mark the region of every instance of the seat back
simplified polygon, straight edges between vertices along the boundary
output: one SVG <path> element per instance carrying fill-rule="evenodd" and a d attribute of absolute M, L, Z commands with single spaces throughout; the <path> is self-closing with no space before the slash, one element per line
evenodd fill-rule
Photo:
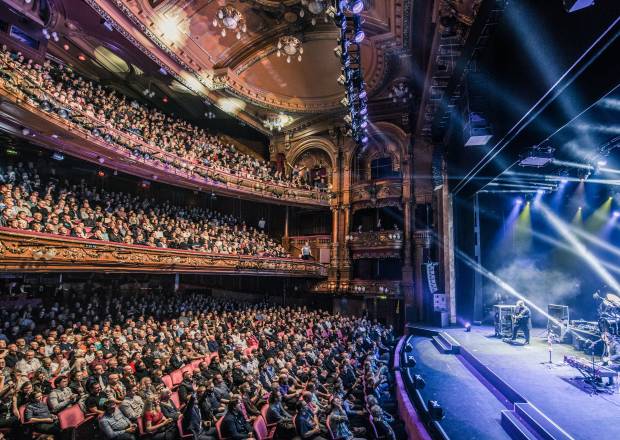
<path fill-rule="evenodd" d="M 182 439 L 185 438 L 193 438 L 193 434 L 190 432 L 186 432 L 183 428 L 183 414 L 180 414 L 179 418 L 177 420 L 177 426 L 180 438 Z"/>
<path fill-rule="evenodd" d="M 177 409 L 180 409 L 180 402 L 179 393 L 177 392 L 173 392 L 170 397 Z"/>
<path fill-rule="evenodd" d="M 200 363 L 204 360 L 202 359 L 199 359 L 192 361 L 190 365 L 192 367 L 192 371 L 193 370 L 199 369 Z"/>
<path fill-rule="evenodd" d="M 264 440 L 268 438 L 269 437 L 267 428 L 266 423 L 262 416 L 258 416 L 255 420 L 253 425 L 253 429 L 257 440 Z"/>
<path fill-rule="evenodd" d="M 63 410 L 58 413 L 58 417 L 59 425 L 62 430 L 73 428 L 75 428 L 81 424 L 85 419 L 84 413 L 80 407 L 76 404 Z"/>
<path fill-rule="evenodd" d="M 171 390 L 172 390 L 173 387 L 173 383 L 172 379 L 170 375 L 165 375 L 163 376 L 162 377 L 162 381 L 166 387 L 167 388 Z"/>
<path fill-rule="evenodd" d="M 335 440 L 336 439 L 331 428 L 331 423 L 329 415 L 329 413 L 326 418 L 326 426 L 331 440 Z"/>
<path fill-rule="evenodd" d="M 26 405 L 22 405 L 18 408 L 19 414 L 19 419 L 20 423 L 24 424 L 25 422 L 25 413 Z"/>
<path fill-rule="evenodd" d="M 138 417 L 136 421 L 137 421 L 137 425 L 138 431 L 139 436 L 144 436 L 145 434 L 143 417 L 141 416 L 142 417 Z"/>
<path fill-rule="evenodd" d="M 261 415 L 263 418 L 268 428 L 274 426 L 278 424 L 276 423 L 272 423 L 270 424 L 269 425 L 267 416 L 268 412 L 269 406 L 268 404 L 264 404 L 261 409 Z"/>
<path fill-rule="evenodd" d="M 183 379 L 182 373 L 182 369 L 178 369 L 176 370 L 175 370 L 170 373 L 170 378 L 171 376 L 173 386 L 175 386 L 181 383 Z"/>
<path fill-rule="evenodd" d="M 372 430 L 371 435 L 374 435 L 374 438 L 376 439 L 380 438 L 379 437 L 376 427 L 374 423 L 374 419 L 372 415 L 369 415 L 369 424 Z"/>
<path fill-rule="evenodd" d="M 216 422 L 216 426 L 215 424 L 217 435 L 219 440 L 227 440 L 227 437 L 222 436 L 221 427 L 223 420 L 224 416 L 221 416 Z"/>

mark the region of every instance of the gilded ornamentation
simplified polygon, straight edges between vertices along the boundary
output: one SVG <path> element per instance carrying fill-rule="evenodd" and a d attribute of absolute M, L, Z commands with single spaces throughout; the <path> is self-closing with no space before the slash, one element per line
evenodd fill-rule
<path fill-rule="evenodd" d="M 5 228 L 0 228 L 0 267 L 4 270 L 18 271 L 23 269 L 49 271 L 106 269 L 114 268 L 123 271 L 194 272 L 205 273 L 251 273 L 259 275 L 274 275 L 318 278 L 327 276 L 327 268 L 319 263 L 300 260 L 263 257 L 251 257 L 227 255 L 220 255 L 178 250 L 112 244 L 108 242 L 96 242 L 71 238 L 49 237 L 37 234 L 11 231 Z"/>

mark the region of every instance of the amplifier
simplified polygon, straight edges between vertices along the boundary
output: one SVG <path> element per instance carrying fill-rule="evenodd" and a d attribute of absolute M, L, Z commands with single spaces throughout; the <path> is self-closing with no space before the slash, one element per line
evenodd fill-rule
<path fill-rule="evenodd" d="M 562 342 L 569 342 L 568 340 L 570 336 L 568 331 L 569 329 L 569 310 L 568 306 L 564 305 L 548 304 L 548 314 L 549 316 L 547 324 L 547 331 L 553 334 Z"/>
<path fill-rule="evenodd" d="M 516 305 L 495 305 L 493 308 L 494 315 L 495 333 L 496 337 L 504 338 L 511 337 L 512 335 L 513 324 L 512 317 L 514 313 Z"/>

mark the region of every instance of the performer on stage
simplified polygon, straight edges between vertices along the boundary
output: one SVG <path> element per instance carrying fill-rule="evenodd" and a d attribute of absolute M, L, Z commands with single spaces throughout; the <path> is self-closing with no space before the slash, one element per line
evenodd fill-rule
<path fill-rule="evenodd" d="M 514 323 L 512 335 L 512 341 L 516 340 L 518 330 L 522 330 L 524 334 L 525 340 L 525 344 L 529 344 L 530 342 L 531 314 L 530 310 L 525 304 L 523 300 L 519 300 L 516 304 L 514 319 Z"/>

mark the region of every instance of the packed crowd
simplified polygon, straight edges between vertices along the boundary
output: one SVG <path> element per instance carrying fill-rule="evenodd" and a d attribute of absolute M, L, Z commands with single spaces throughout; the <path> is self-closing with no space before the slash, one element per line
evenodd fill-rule
<path fill-rule="evenodd" d="M 218 179 L 218 171 L 254 180 L 261 183 L 264 190 L 274 190 L 273 183 L 292 189 L 311 189 L 314 184 L 309 177 L 308 171 L 293 167 L 289 174 L 276 169 L 274 165 L 241 152 L 221 138 L 185 121 L 139 103 L 120 94 L 85 79 L 68 67 L 47 61 L 41 65 L 25 59 L 20 53 L 11 53 L 4 46 L 0 54 L 0 78 L 23 92 L 44 111 L 53 112 L 105 139 L 127 149 L 130 154 L 149 160 L 158 160 L 169 166 L 206 177 Z M 115 134 L 114 130 L 125 133 L 127 139 L 122 139 Z M 319 182 L 317 189 L 324 189 L 324 182 Z M 142 142 L 151 147 L 145 148 Z"/>
<path fill-rule="evenodd" d="M 0 337 L 0 430 L 13 439 L 38 433 L 59 438 L 67 434 L 59 423 L 69 411 L 85 414 L 94 431 L 91 435 L 107 439 L 135 439 L 142 433 L 157 439 L 172 440 L 186 435 L 195 439 L 229 438 L 233 439 L 260 438 L 272 428 L 279 439 L 306 439 L 403 438 L 401 423 L 393 418 L 394 402 L 390 396 L 392 381 L 388 366 L 390 352 L 395 342 L 392 330 L 362 318 L 348 317 L 304 309 L 218 300 L 203 295 L 169 294 L 113 294 L 89 288 L 82 291 L 60 290 L 46 297 L 37 305 L 18 306 L 0 311 L 4 324 Z"/>
<path fill-rule="evenodd" d="M 0 166 L 0 226 L 50 234 L 163 248 L 186 249 L 220 254 L 274 257 L 288 257 L 286 250 L 263 232 L 247 226 L 234 217 L 204 208 L 176 206 L 168 202 L 160 203 L 153 199 L 148 199 L 121 192 L 111 192 L 87 186 L 84 181 L 74 185 L 50 175 L 46 180 L 39 175 L 33 163 Z"/>

